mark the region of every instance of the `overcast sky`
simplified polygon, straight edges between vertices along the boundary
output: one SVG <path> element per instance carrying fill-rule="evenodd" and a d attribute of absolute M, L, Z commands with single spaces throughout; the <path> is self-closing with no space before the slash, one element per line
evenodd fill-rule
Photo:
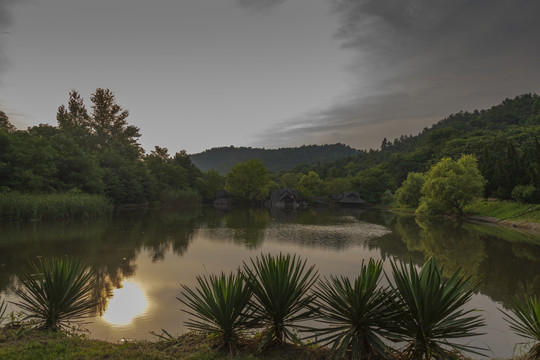
<path fill-rule="evenodd" d="M 140 142 L 148 152 L 156 145 L 169 148 L 170 154 L 185 148 L 190 154 L 218 146 L 278 147 L 342 142 L 359 149 L 378 148 L 383 138 L 393 139 L 403 134 L 415 134 L 451 113 L 486 108 L 523 93 L 540 93 L 540 1 L 536 0 L 124 0 L 0 0 L 0 107 L 19 129 L 45 122 L 56 126 L 56 109 L 67 102 L 70 89 L 79 91 L 90 109 L 90 95 L 97 87 L 108 88 L 115 93 L 118 104 L 130 111 L 129 123 L 140 127 L 142 135 Z"/>

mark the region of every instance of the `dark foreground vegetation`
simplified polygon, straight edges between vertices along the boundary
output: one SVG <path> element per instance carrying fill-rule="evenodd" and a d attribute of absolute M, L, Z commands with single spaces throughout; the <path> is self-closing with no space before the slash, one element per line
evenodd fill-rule
<path fill-rule="evenodd" d="M 262 255 L 239 267 L 236 273 L 199 276 L 196 290 L 183 286 L 179 299 L 190 318 L 185 325 L 195 332 L 175 338 L 163 329 L 156 342 L 130 342 L 120 345 L 86 339 L 79 334 L 81 322 L 91 314 L 96 305 L 91 299 L 91 293 L 96 281 L 93 270 L 70 258 L 40 259 L 24 270 L 17 304 L 22 310 L 21 314 L 7 314 L 6 302 L 0 299 L 0 325 L 5 324 L 0 332 L 0 359 L 46 358 L 135 358 L 158 359 L 175 358 L 208 359 L 234 355 L 237 359 L 319 359 L 463 359 L 465 352 L 479 357 L 488 350 L 468 345 L 470 338 L 481 333 L 483 314 L 476 309 L 465 306 L 479 285 L 458 270 L 452 274 L 443 275 L 444 270 L 430 257 L 420 270 L 411 263 L 391 262 L 392 274 L 384 274 L 380 260 L 361 263 L 359 275 L 354 279 L 342 277 L 318 278 L 317 269 L 295 255 Z M 537 359 L 540 355 L 540 300 L 536 297 L 516 297 L 507 309 L 501 309 L 512 330 L 531 341 L 532 345 L 522 359 Z M 380 281 L 384 275 L 390 284 L 382 287 Z M 306 320 L 314 321 L 320 325 L 307 325 Z M 399 344 L 393 349 L 389 344 Z"/>

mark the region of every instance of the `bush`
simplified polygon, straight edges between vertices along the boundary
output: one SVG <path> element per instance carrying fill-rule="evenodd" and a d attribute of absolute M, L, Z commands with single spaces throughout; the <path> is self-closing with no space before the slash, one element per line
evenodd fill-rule
<path fill-rule="evenodd" d="M 537 203 L 540 199 L 540 194 L 536 187 L 532 185 L 518 185 L 513 189 L 512 194 L 512 199 L 524 203 Z"/>
<path fill-rule="evenodd" d="M 38 263 L 31 262 L 28 268 L 23 269 L 24 277 L 21 281 L 23 288 L 16 292 L 22 300 L 17 304 L 23 311 L 28 319 L 34 320 L 37 328 L 56 331 L 60 329 L 67 328 L 69 324 L 92 315 L 96 308 L 96 303 L 90 299 L 96 282 L 93 269 L 81 266 L 80 261 L 69 258 L 59 258 L 47 259 L 39 258 Z"/>

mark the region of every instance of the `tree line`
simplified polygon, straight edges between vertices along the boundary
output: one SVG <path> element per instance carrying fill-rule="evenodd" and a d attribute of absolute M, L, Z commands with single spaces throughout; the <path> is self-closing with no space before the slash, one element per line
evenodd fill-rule
<path fill-rule="evenodd" d="M 106 195 L 116 204 L 143 203 L 193 196 L 207 198 L 212 198 L 217 188 L 222 188 L 221 178 L 214 172 L 202 172 L 194 165 L 184 150 L 170 156 L 167 149 L 157 146 L 147 155 L 137 141 L 141 135 L 138 127 L 128 124 L 129 112 L 116 103 L 114 93 L 108 89 L 97 88 L 90 98 L 92 109 L 88 111 L 80 94 L 74 90 L 69 93 L 68 103 L 59 107 L 56 117 L 58 126 L 42 124 L 23 130 L 17 130 L 4 112 L 0 111 L 0 193 L 12 191 L 36 193 L 79 192 Z"/>

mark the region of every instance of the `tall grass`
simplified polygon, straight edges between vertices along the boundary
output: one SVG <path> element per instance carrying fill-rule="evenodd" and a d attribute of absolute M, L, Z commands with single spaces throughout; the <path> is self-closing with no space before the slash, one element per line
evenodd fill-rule
<path fill-rule="evenodd" d="M 113 210 L 113 206 L 109 199 L 103 196 L 99 195 L 76 193 L 44 194 L 27 194 L 15 192 L 0 193 L 0 220 L 9 221 L 76 220 L 86 220 L 103 216 L 110 215 Z"/>

